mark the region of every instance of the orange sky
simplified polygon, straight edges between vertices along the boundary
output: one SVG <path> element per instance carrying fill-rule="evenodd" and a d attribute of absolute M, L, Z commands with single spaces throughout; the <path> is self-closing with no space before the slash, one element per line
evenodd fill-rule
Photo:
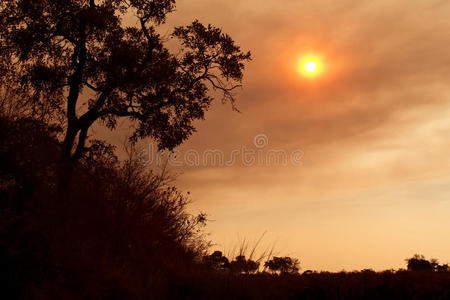
<path fill-rule="evenodd" d="M 168 20 L 169 25 L 184 25 L 196 18 L 205 23 L 212 23 L 231 35 L 243 49 L 252 51 L 253 61 L 246 67 L 244 88 L 237 96 L 240 113 L 233 112 L 229 106 L 216 102 L 204 121 L 198 123 L 198 131 L 190 140 L 180 147 L 181 151 L 216 149 L 228 153 L 243 146 L 254 148 L 253 139 L 257 134 L 266 134 L 269 143 L 264 150 L 277 149 L 288 151 L 300 149 L 304 152 L 303 165 L 271 166 L 244 166 L 238 163 L 231 166 L 203 166 L 178 168 L 180 187 L 190 191 L 194 202 L 193 209 L 207 212 L 214 221 L 208 225 L 212 240 L 218 244 L 215 248 L 229 250 L 238 240 L 238 236 L 255 239 L 267 229 L 266 244 L 276 242 L 276 248 L 281 254 L 299 257 L 303 269 L 339 271 L 368 268 L 379 269 L 405 267 L 404 259 L 418 253 L 450 262 L 450 142 L 448 138 L 450 131 L 450 1 L 333 0 L 265 0 L 182 0 L 177 2 L 177 11 Z M 323 57 L 323 73 L 314 79 L 302 77 L 297 69 L 299 59 L 308 52 Z"/>

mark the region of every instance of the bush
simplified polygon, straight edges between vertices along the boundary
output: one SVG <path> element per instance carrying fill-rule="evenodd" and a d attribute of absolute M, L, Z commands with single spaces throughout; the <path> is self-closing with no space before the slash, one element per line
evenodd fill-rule
<path fill-rule="evenodd" d="M 0 192 L 2 199 L 0 210 L 0 258 L 2 267 L 0 280 L 8 287 L 7 293 L 18 298 L 62 298 L 69 299 L 118 297 L 138 299 L 147 298 L 149 294 L 162 297 L 173 290 L 166 287 L 178 283 L 170 279 L 190 271 L 198 256 L 202 255 L 207 244 L 203 238 L 202 229 L 206 222 L 206 214 L 194 216 L 185 212 L 190 199 L 171 185 L 171 181 L 164 174 L 159 175 L 147 170 L 131 157 L 122 163 L 113 155 L 113 149 L 105 143 L 94 141 L 82 160 L 75 166 L 63 200 L 58 197 L 58 169 L 60 145 L 52 129 L 33 119 L 20 119 L 13 121 L 0 117 L 1 132 L 0 143 Z"/>
<path fill-rule="evenodd" d="M 273 257 L 273 258 L 265 263 L 265 267 L 269 268 L 269 270 L 275 273 L 283 274 L 297 274 L 299 271 L 299 266 L 300 262 L 297 259 L 289 257 Z"/>
<path fill-rule="evenodd" d="M 440 265 L 436 259 L 426 260 L 424 256 L 416 254 L 411 258 L 406 259 L 407 263 L 407 269 L 410 271 L 427 271 L 444 272 L 448 272 L 449 268 L 448 264 L 444 264 Z"/>

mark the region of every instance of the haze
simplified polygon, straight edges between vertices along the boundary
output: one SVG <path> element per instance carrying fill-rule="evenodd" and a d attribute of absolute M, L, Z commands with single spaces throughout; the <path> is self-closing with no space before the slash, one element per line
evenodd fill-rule
<path fill-rule="evenodd" d="M 377 270 L 404 267 L 404 259 L 417 252 L 444 262 L 450 261 L 450 219 L 450 160 L 449 156 L 450 96 L 448 89 L 450 78 L 450 3 L 446 1 L 370 1 L 280 0 L 255 1 L 184 0 L 177 2 L 177 12 L 168 19 L 169 26 L 186 24 L 197 17 L 201 22 L 215 24 L 233 37 L 243 49 L 252 51 L 253 60 L 246 69 L 244 89 L 237 92 L 239 113 L 233 112 L 230 106 L 217 101 L 203 122 L 197 123 L 198 131 L 179 151 L 217 149 L 227 153 L 244 146 L 253 147 L 254 137 L 260 134 L 267 136 L 269 144 L 264 149 L 303 150 L 302 165 L 244 166 L 238 163 L 228 166 L 192 166 L 179 169 L 181 186 L 190 191 L 194 202 L 193 209 L 207 212 L 213 221 L 208 225 L 212 240 L 217 243 L 215 249 L 231 249 L 238 241 L 238 236 L 256 240 L 266 230 L 265 243 L 276 242 L 276 249 L 281 253 L 300 258 L 303 269 L 338 271 L 369 268 Z M 324 72 L 312 80 L 306 79 L 298 73 L 298 60 L 309 52 L 323 57 Z"/>

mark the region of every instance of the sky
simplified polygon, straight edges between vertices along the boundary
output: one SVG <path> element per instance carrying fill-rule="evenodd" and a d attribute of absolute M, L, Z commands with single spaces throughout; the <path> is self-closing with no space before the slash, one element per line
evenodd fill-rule
<path fill-rule="evenodd" d="M 205 211 L 211 220 L 208 226 L 209 238 L 216 243 L 212 250 L 222 250 L 229 253 L 244 238 L 253 241 L 265 233 L 261 248 L 274 245 L 276 253 L 300 258 L 302 269 L 337 271 L 371 268 L 377 270 L 406 267 L 404 259 L 418 253 L 450 263 L 450 142 L 448 138 L 450 130 L 450 2 L 433 0 L 409 1 L 373 0 L 265 0 L 178 0 L 176 12 L 167 19 L 167 28 L 187 24 L 195 19 L 217 26 L 230 35 L 243 49 L 251 51 L 253 59 L 246 67 L 243 88 L 236 93 L 239 114 L 218 99 L 206 115 L 206 120 L 196 123 L 197 132 L 178 149 L 181 153 L 206 153 L 215 149 L 229 159 L 234 150 L 246 149 L 266 158 L 270 151 L 281 150 L 289 156 L 288 162 L 244 163 L 238 159 L 234 163 L 186 164 L 173 168 L 178 175 L 178 186 L 191 193 L 193 211 Z M 312 78 L 302 76 L 298 69 L 299 61 L 305 54 L 320 57 L 323 67 L 322 73 Z"/>

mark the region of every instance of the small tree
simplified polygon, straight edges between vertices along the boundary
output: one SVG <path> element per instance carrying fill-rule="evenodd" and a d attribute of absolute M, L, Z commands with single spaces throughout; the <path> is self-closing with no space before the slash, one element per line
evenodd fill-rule
<path fill-rule="evenodd" d="M 425 259 L 426 258 L 422 255 L 415 254 L 412 258 L 406 259 L 407 263 L 407 269 L 410 271 L 434 271 L 434 268 L 431 262 Z"/>
<path fill-rule="evenodd" d="M 210 255 L 204 256 L 203 259 L 203 263 L 208 267 L 212 269 L 217 270 L 223 271 L 229 268 L 229 261 L 227 257 L 223 256 L 222 252 L 220 251 L 215 251 Z"/>
<path fill-rule="evenodd" d="M 230 264 L 230 271 L 234 273 L 243 273 L 248 274 L 255 273 L 259 268 L 259 263 L 250 259 L 247 260 L 244 255 L 239 255 Z"/>
<path fill-rule="evenodd" d="M 426 260 L 424 256 L 416 254 L 411 258 L 406 259 L 407 265 L 407 269 L 410 271 L 424 271 L 445 272 L 449 272 L 450 268 L 448 264 L 439 264 L 438 260 L 434 259 Z"/>
<path fill-rule="evenodd" d="M 448 264 L 441 264 L 443 265 L 438 265 L 436 269 L 437 272 L 449 272 L 450 270 L 450 268 Z"/>
<path fill-rule="evenodd" d="M 273 257 L 272 259 L 266 262 L 264 266 L 274 273 L 278 273 L 283 275 L 288 274 L 297 274 L 299 271 L 299 264 L 300 264 L 299 260 L 294 258 L 288 257 Z"/>

